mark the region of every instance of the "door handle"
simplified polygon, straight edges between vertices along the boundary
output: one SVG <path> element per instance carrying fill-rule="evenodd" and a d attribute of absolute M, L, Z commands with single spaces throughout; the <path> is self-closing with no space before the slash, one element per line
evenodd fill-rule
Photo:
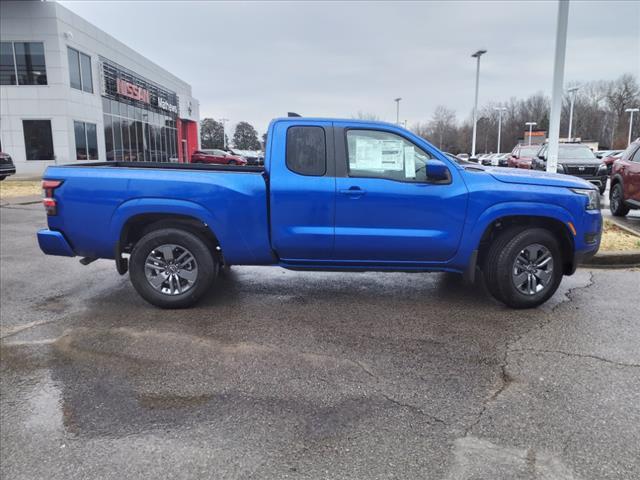
<path fill-rule="evenodd" d="M 348 189 L 340 189 L 339 192 L 341 194 L 350 196 L 354 197 L 358 197 L 363 195 L 367 192 L 366 191 L 357 186 L 353 186 Z"/>

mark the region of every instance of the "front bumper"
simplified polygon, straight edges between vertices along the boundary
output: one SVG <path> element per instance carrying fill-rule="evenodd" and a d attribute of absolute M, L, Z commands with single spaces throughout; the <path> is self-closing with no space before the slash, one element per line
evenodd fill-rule
<path fill-rule="evenodd" d="M 62 233 L 60 232 L 47 229 L 38 230 L 37 236 L 39 245 L 44 254 L 61 256 L 74 257 L 75 253 Z"/>
<path fill-rule="evenodd" d="M 12 175 L 16 173 L 16 169 L 15 166 L 11 165 L 0 165 L 0 176 L 5 176 Z"/>

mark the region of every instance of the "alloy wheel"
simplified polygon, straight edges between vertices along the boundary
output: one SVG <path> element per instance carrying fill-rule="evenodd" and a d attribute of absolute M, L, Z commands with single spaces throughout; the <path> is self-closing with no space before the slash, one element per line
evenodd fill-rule
<path fill-rule="evenodd" d="M 145 265 L 145 276 L 150 285 L 156 290 L 167 295 L 178 295 L 184 293 L 192 288 L 196 281 L 198 273 L 198 267 L 194 256 L 189 250 L 182 246 L 174 244 L 163 244 L 153 249 L 146 258 Z"/>
<path fill-rule="evenodd" d="M 531 296 L 539 293 L 546 289 L 552 281 L 554 264 L 552 255 L 549 249 L 543 245 L 539 244 L 532 244 L 521 250 L 514 260 L 512 270 L 512 279 L 513 283 L 520 293 Z"/>

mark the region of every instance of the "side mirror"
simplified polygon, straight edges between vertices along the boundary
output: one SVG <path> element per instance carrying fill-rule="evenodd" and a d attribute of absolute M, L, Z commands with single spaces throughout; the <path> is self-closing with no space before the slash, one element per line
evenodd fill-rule
<path fill-rule="evenodd" d="M 542 155 L 537 155 L 537 158 L 541 160 L 545 160 L 545 157 L 542 153 Z"/>
<path fill-rule="evenodd" d="M 431 159 L 426 161 L 426 165 L 427 181 L 435 183 L 449 183 L 451 179 L 450 173 L 448 168 L 446 164 L 439 160 L 435 159 Z"/>

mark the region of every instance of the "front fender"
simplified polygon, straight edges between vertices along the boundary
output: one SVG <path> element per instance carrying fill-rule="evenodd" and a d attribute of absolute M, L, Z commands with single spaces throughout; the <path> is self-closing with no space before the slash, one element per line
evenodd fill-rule
<path fill-rule="evenodd" d="M 492 223 L 501 218 L 518 216 L 548 218 L 562 222 L 565 226 L 570 222 L 575 226 L 576 222 L 571 213 L 566 209 L 557 205 L 535 202 L 506 202 L 493 205 L 485 210 L 466 228 L 462 244 L 459 252 L 456 256 L 452 263 L 463 270 L 468 266 L 469 258 L 472 258 L 473 252 L 478 249 L 480 242 L 485 231 Z"/>

